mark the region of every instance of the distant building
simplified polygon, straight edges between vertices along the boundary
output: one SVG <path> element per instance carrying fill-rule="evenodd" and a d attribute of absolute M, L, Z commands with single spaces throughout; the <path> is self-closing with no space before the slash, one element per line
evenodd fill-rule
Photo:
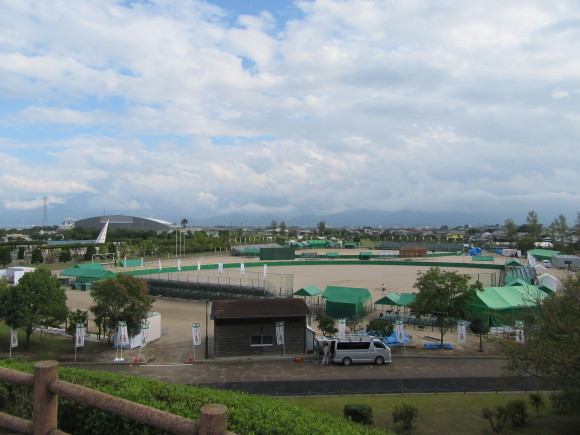
<path fill-rule="evenodd" d="M 108 230 L 113 231 L 117 229 L 122 229 L 138 231 L 157 231 L 155 232 L 171 231 L 175 228 L 175 224 L 158 219 L 129 216 L 119 215 L 107 215 L 79 220 L 74 223 L 74 227 L 77 228 L 102 229 L 105 224 L 109 221 Z"/>

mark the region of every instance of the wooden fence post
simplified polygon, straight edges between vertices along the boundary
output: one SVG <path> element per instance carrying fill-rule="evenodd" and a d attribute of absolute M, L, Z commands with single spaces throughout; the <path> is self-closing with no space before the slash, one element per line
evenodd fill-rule
<path fill-rule="evenodd" d="M 36 364 L 35 368 L 34 385 L 33 390 L 34 394 L 33 409 L 33 433 L 36 435 L 54 433 L 57 428 L 58 402 L 58 396 L 50 392 L 48 388 L 49 384 L 58 378 L 58 361 L 44 361 Z"/>
<path fill-rule="evenodd" d="M 199 435 L 220 435 L 228 433 L 227 426 L 227 406 L 220 404 L 205 404 L 200 410 L 200 418 Z"/>

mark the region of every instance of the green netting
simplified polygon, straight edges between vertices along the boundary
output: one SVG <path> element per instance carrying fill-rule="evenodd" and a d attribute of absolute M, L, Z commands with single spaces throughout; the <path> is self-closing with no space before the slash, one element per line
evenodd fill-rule
<path fill-rule="evenodd" d="M 489 261 L 493 262 L 494 261 L 494 257 L 493 256 L 479 255 L 473 255 L 472 257 L 472 261 Z"/>
<path fill-rule="evenodd" d="M 139 259 L 134 259 L 132 260 L 121 260 L 119 264 L 120 264 L 121 267 L 137 267 L 142 266 L 142 261 Z"/>

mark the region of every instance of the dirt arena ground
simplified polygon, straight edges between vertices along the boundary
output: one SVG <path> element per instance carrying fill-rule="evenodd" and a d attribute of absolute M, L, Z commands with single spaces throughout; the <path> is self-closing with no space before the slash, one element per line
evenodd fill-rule
<path fill-rule="evenodd" d="M 315 285 L 323 290 L 329 285 L 366 288 L 372 293 L 373 301 L 380 299 L 383 295 L 380 285 L 385 284 L 387 294 L 394 292 L 414 292 L 413 286 L 419 271 L 427 271 L 429 267 L 403 265 L 399 266 L 357 265 L 317 265 L 314 260 L 310 266 L 268 266 L 268 274 L 292 274 L 294 291 L 309 285 Z M 157 298 L 152 309 L 160 313 L 163 333 L 161 339 L 148 344 L 142 351 L 142 358 L 149 363 L 182 363 L 187 360 L 192 349 L 191 322 L 198 322 L 202 324 L 202 339 L 206 336 L 206 303 L 194 301 Z M 439 332 L 429 329 L 424 331 L 414 330 L 411 326 L 406 332 L 412 337 L 408 347 L 393 352 L 414 352 L 424 354 L 429 351 L 423 349 L 423 344 L 430 341 L 421 337 L 437 337 Z M 198 260 L 204 264 L 231 263 L 245 262 L 248 270 L 263 270 L 250 268 L 250 263 L 258 260 L 227 256 L 199 257 L 181 260 L 181 266 L 196 265 Z M 468 336 L 466 345 L 458 345 L 456 334 L 447 332 L 444 340 L 453 344 L 455 350 L 445 351 L 460 354 L 471 354 L 477 352 L 480 340 L 475 336 Z M 88 309 L 92 303 L 89 292 L 68 290 L 67 294 L 69 308 L 74 309 L 79 308 Z M 433 266 L 440 262 L 472 263 L 471 257 L 453 256 L 433 259 Z M 462 267 L 460 268 L 445 268 L 445 270 L 455 270 L 464 274 L 488 274 L 494 270 Z M 112 361 L 115 356 L 115 349 L 101 353 L 99 360 Z M 378 309 L 365 318 L 363 325 L 371 319 L 379 316 L 380 310 L 388 307 L 377 305 Z M 196 347 L 196 359 L 205 358 L 205 345 Z M 225 269 L 225 274 L 239 279 L 239 268 L 234 269 Z M 177 266 L 177 259 L 163 260 L 163 267 Z M 217 270 L 210 271 L 202 270 L 199 276 L 217 276 Z M 497 256 L 493 259 L 495 264 L 505 264 L 506 257 Z M 213 335 L 211 320 L 208 334 L 210 341 Z M 151 268 L 159 265 L 157 261 L 145 266 Z M 89 330 L 96 331 L 94 325 L 89 324 Z M 171 278 L 176 280 L 178 273 L 172 273 Z M 131 357 L 135 350 L 126 351 Z M 357 252 L 349 249 L 348 254 Z M 186 275 L 192 271 L 180 273 Z M 316 330 L 316 324 L 311 326 Z"/>

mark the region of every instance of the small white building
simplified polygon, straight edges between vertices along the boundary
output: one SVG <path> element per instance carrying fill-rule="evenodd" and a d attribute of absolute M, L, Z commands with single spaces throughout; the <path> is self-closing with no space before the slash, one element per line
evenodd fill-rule
<path fill-rule="evenodd" d="M 6 271 L 7 282 L 17 285 L 20 279 L 25 273 L 30 272 L 32 272 L 36 269 L 32 267 L 21 267 L 15 266 L 13 267 L 9 267 Z"/>
<path fill-rule="evenodd" d="M 157 312 L 149 312 L 146 320 L 149 325 L 147 336 L 147 344 L 157 340 L 161 338 L 161 314 Z M 142 336 L 142 330 L 136 335 L 130 337 L 129 344 L 124 345 L 122 349 L 133 349 L 141 346 Z M 114 347 L 118 346 L 117 345 L 118 339 L 118 335 L 116 332 L 114 335 Z"/>

